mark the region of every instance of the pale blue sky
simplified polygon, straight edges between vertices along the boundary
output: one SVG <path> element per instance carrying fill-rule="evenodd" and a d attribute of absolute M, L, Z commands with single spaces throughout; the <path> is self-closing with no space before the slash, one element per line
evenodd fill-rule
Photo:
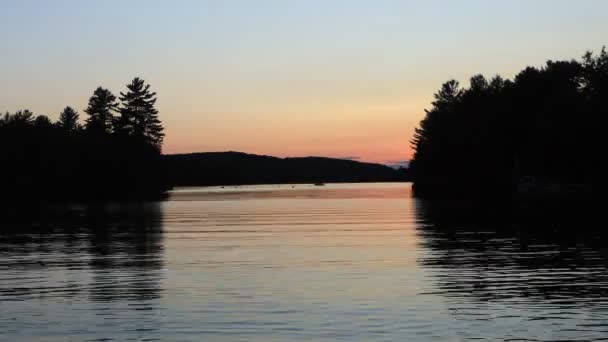
<path fill-rule="evenodd" d="M 540 65 L 546 60 L 578 57 L 588 49 L 598 50 L 608 41 L 608 1 L 593 0 L 565 1 L 547 0 L 507 1 L 271 0 L 165 1 L 57 1 L 0 0 L 0 111 L 25 108 L 56 118 L 63 106 L 72 105 L 82 112 L 95 86 L 102 85 L 118 93 L 132 77 L 144 77 L 159 94 L 158 106 L 167 130 L 166 151 L 240 150 L 248 152 L 281 155 L 361 156 L 364 160 L 385 161 L 408 158 L 410 134 L 428 106 L 433 93 L 444 80 L 455 78 L 465 83 L 473 73 L 500 74 L 509 77 L 526 65 Z"/>

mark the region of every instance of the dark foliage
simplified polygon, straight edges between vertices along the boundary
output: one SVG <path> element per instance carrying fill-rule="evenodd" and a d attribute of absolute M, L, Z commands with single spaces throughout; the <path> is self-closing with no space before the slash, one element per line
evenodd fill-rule
<path fill-rule="evenodd" d="M 117 107 L 116 99 L 109 90 L 99 87 L 95 91 L 85 112 L 89 115 L 83 130 L 78 121 L 78 113 L 70 107 L 66 107 L 61 114 L 57 123 L 52 123 L 46 115 L 35 116 L 27 110 L 4 114 L 0 119 L 0 185 L 2 192 L 2 201 L 13 203 L 38 203 L 60 201 L 95 201 L 152 198 L 160 196 L 167 188 L 166 172 L 160 152 L 160 145 L 134 136 L 120 134 L 113 126 L 114 118 L 113 114 Z M 161 125 L 157 118 L 154 122 L 155 130 Z"/>
<path fill-rule="evenodd" d="M 71 107 L 67 106 L 60 114 L 59 120 L 56 125 L 63 130 L 68 134 L 75 134 L 79 132 L 82 128 L 79 122 L 79 114 Z"/>
<path fill-rule="evenodd" d="M 85 112 L 90 116 L 86 121 L 85 128 L 89 133 L 99 135 L 111 133 L 114 118 L 113 114 L 117 109 L 118 104 L 116 101 L 116 97 L 107 89 L 98 86 L 89 100 L 88 106 Z"/>
<path fill-rule="evenodd" d="M 164 137 L 163 128 L 158 117 L 158 112 L 154 107 L 156 100 L 156 93 L 149 91 L 150 86 L 145 84 L 143 80 L 139 78 L 135 78 L 131 83 L 127 85 L 128 92 L 124 93 L 120 93 L 120 100 L 122 104 L 120 108 L 120 116 L 115 121 L 115 132 L 121 135 L 127 136 L 143 142 L 149 145 L 154 146 L 160 151 Z"/>
<path fill-rule="evenodd" d="M 216 153 L 201 153 L 170 155 L 165 156 L 168 164 L 171 183 L 177 186 L 200 185 L 274 184 L 281 183 L 308 183 L 341 182 L 397 181 L 407 179 L 405 173 L 380 164 L 363 163 L 355 161 L 317 157 L 293 158 L 281 158 L 248 154 L 236 152 L 218 152 Z"/>
<path fill-rule="evenodd" d="M 411 165 L 416 195 L 424 197 L 462 197 L 492 199 L 509 199 L 522 194 L 523 183 L 547 193 L 601 193 L 605 187 L 607 148 L 607 136 L 603 131 L 608 113 L 608 53 L 603 49 L 599 55 L 586 54 L 581 61 L 548 61 L 543 68 L 527 67 L 511 81 L 497 76 L 489 80 L 480 75 L 472 77 L 468 88 L 463 88 L 454 80 L 446 82 L 437 93 L 431 109 L 427 111 L 412 141 L 415 152 Z"/>

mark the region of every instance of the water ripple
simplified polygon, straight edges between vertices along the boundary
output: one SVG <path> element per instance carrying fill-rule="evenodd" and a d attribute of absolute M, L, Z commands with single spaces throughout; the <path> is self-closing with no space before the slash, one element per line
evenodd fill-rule
<path fill-rule="evenodd" d="M 13 234 L 0 234 L 0 341 L 106 341 L 117 340 L 152 341 L 340 341 L 608 341 L 608 250 L 601 239 L 559 234 L 534 234 L 517 226 L 499 230 L 494 223 L 469 225 L 438 214 L 422 202 L 411 198 L 408 184 L 329 185 L 321 188 L 310 185 L 177 189 L 167 202 L 55 208 L 36 223 L 11 223 Z"/>

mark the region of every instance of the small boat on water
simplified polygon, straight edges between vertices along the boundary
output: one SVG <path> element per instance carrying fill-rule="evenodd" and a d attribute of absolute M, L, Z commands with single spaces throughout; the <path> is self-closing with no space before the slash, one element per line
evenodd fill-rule
<path fill-rule="evenodd" d="M 323 186 L 326 184 L 324 183 L 314 183 L 315 186 Z"/>

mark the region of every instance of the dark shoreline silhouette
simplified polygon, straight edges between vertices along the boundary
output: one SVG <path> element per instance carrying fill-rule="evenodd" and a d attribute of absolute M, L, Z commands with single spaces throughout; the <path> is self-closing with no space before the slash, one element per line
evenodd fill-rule
<path fill-rule="evenodd" d="M 168 168 L 169 182 L 172 186 L 205 186 L 228 185 L 277 184 L 304 183 L 315 184 L 349 182 L 385 182 L 408 181 L 407 169 L 394 169 L 385 165 L 361 162 L 350 160 L 321 157 L 308 157 L 286 158 L 249 154 L 238 152 L 208 152 L 206 153 L 174 154 L 164 156 Z"/>
<path fill-rule="evenodd" d="M 135 78 L 127 87 L 127 91 L 120 94 L 120 101 L 108 90 L 98 86 L 89 100 L 88 106 L 84 111 L 87 115 L 84 125 L 80 126 L 78 113 L 72 107 L 66 107 L 60 115 L 59 120 L 54 123 L 45 115 L 36 116 L 28 110 L 22 110 L 0 116 L 0 186 L 2 193 L 0 201 L 13 206 L 69 201 L 102 201 L 118 199 L 134 200 L 159 197 L 169 188 L 166 178 L 165 164 L 162 159 L 161 151 L 164 134 L 155 106 L 156 96 L 140 78 Z"/>
<path fill-rule="evenodd" d="M 45 115 L 35 115 L 27 109 L 0 115 L 0 183 L 2 208 L 6 208 L 63 203 L 156 200 L 165 198 L 168 190 L 175 186 L 304 183 L 406 181 L 409 176 L 406 169 L 396 170 L 384 165 L 320 157 L 294 158 L 279 158 L 234 152 L 167 155 L 161 154 L 164 135 L 162 125 L 155 107 L 156 95 L 142 79 L 136 77 L 118 97 L 109 90 L 102 87 L 95 89 L 84 112 L 88 115 L 81 126 L 79 112 L 68 106 L 61 112 L 57 122 L 53 122 Z"/>
<path fill-rule="evenodd" d="M 544 200 L 568 201 L 582 198 L 599 199 L 607 189 L 608 140 L 604 131 L 608 120 L 608 53 L 603 48 L 599 54 L 586 53 L 582 60 L 549 61 L 541 68 L 527 67 L 510 81 L 497 76 L 489 80 L 481 75 L 472 76 L 469 88 L 462 88 L 456 80 L 447 81 L 435 95 L 435 100 L 417 130 L 411 143 L 415 151 L 411 166 L 415 195 L 424 198 L 464 198 L 482 201 L 513 202 L 523 203 Z"/>
<path fill-rule="evenodd" d="M 584 199 L 599 199 L 607 188 L 608 142 L 603 131 L 608 119 L 608 52 L 604 49 L 597 55 L 588 52 L 580 61 L 548 61 L 543 68 L 527 67 L 511 81 L 497 76 L 489 80 L 480 75 L 472 77 L 468 88 L 461 88 L 455 80 L 447 81 L 435 95 L 435 99 L 412 140 L 415 153 L 409 169 L 395 170 L 384 165 L 320 157 L 280 158 L 232 152 L 162 155 L 163 128 L 155 107 L 156 95 L 142 79 L 136 77 L 118 97 L 100 86 L 94 91 L 84 112 L 88 115 L 83 126 L 79 122 L 79 115 L 72 107 L 66 107 L 55 124 L 45 115 L 34 116 L 28 109 L 4 114 L 0 119 L 0 199 L 6 203 L 34 203 L 158 199 L 174 186 L 352 182 L 413 181 L 415 195 L 424 198 L 456 198 L 489 202 L 499 206 L 511 203 L 532 203 L 547 199 L 558 202 Z"/>

